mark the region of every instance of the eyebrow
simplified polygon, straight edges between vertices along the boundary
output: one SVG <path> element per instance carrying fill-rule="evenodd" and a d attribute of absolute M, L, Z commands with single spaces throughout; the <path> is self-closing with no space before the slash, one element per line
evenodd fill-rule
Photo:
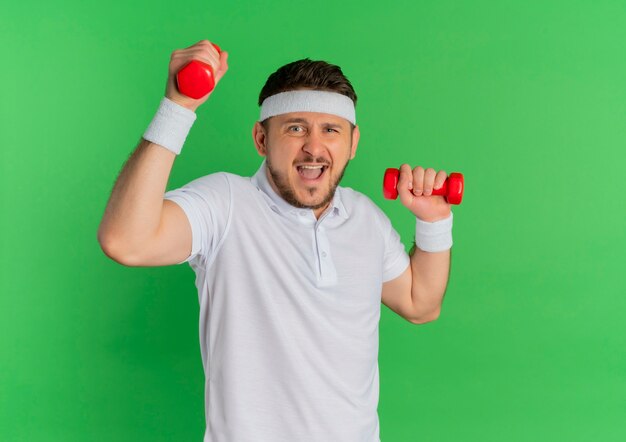
<path fill-rule="evenodd" d="M 304 123 L 309 124 L 309 121 L 303 118 L 290 118 L 282 123 L 281 126 L 282 126 L 293 123 Z M 336 123 L 332 123 L 326 122 L 321 124 L 326 127 L 331 127 L 342 128 L 341 124 Z"/>
<path fill-rule="evenodd" d="M 284 124 L 282 125 L 296 122 L 301 123 L 307 123 L 309 122 L 305 119 L 301 118 L 291 118 L 281 123 Z"/>

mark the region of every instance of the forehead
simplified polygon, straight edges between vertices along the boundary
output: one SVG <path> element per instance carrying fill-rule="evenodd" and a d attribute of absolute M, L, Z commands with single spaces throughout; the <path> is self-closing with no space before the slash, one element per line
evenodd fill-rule
<path fill-rule="evenodd" d="M 345 119 L 336 115 L 332 114 L 313 112 L 293 112 L 279 115 L 272 117 L 276 122 L 278 124 L 284 124 L 292 122 L 298 122 L 311 125 L 317 125 L 330 124 L 345 127 L 349 127 L 350 123 Z"/>

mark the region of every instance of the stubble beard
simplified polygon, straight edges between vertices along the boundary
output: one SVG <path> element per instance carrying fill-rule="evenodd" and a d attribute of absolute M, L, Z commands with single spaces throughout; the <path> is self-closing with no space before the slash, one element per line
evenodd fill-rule
<path fill-rule="evenodd" d="M 266 159 L 266 165 L 280 196 L 291 205 L 298 208 L 318 209 L 326 206 L 333 198 L 337 187 L 344 175 L 350 160 L 346 164 L 335 181 L 331 183 L 331 187 L 320 203 L 313 205 L 308 205 L 301 202 L 297 197 L 294 191 L 289 185 L 287 177 L 282 174 L 278 171 L 274 169 L 268 156 Z M 313 157 L 307 157 L 301 161 L 303 162 L 316 163 L 325 163 L 325 160 L 321 159 L 315 161 Z M 307 190 L 312 197 L 316 189 Z M 328 169 L 326 172 L 331 173 Z"/>

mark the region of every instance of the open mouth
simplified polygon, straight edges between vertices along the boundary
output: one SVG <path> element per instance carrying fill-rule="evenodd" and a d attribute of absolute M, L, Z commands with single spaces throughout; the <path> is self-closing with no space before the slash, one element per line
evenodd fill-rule
<path fill-rule="evenodd" d="M 320 180 L 328 168 L 328 166 L 319 164 L 318 165 L 312 164 L 310 165 L 304 165 L 296 166 L 299 176 L 306 182 L 315 182 Z"/>

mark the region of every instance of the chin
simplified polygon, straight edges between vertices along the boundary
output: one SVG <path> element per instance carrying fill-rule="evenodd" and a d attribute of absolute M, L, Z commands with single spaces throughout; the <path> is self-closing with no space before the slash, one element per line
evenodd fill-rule
<path fill-rule="evenodd" d="M 274 170 L 270 162 L 268 162 L 268 170 L 274 184 L 280 195 L 290 204 L 296 207 L 303 208 L 317 209 L 325 206 L 332 201 L 335 192 L 345 170 L 345 166 L 339 177 L 332 175 L 333 169 L 324 170 L 324 174 L 318 182 L 313 181 L 307 184 L 296 171 L 295 175 L 290 173 L 282 174 Z M 314 190 L 313 196 L 310 190 Z"/>
<path fill-rule="evenodd" d="M 316 186 L 317 191 L 315 196 L 310 196 L 310 192 L 307 190 L 303 190 L 299 192 L 297 200 L 304 207 L 313 209 L 317 209 L 322 207 L 328 204 L 333 198 L 334 194 L 334 190 L 329 186 L 323 186 L 325 187 L 324 191 L 320 191 L 320 186 Z"/>

